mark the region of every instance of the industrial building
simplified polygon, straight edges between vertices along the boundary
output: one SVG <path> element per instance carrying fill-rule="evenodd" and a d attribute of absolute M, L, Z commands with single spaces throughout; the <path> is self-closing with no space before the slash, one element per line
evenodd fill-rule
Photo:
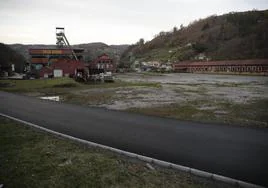
<path fill-rule="evenodd" d="M 207 73 L 211 72 L 216 73 L 254 73 L 264 75 L 268 75 L 268 59 L 256 59 L 254 60 L 237 60 L 217 61 L 212 61 L 192 62 L 178 62 L 173 64 L 173 70 L 176 72 L 198 73 Z"/>
<path fill-rule="evenodd" d="M 56 48 L 44 49 L 29 49 L 31 73 L 30 74 L 38 78 L 41 77 L 47 78 L 48 77 L 57 77 L 68 76 L 73 77 L 77 74 L 77 70 L 81 70 L 86 69 L 85 63 L 83 61 L 83 49 L 78 48 L 74 50 L 69 43 L 65 35 L 64 28 L 58 27 L 56 29 Z"/>
<path fill-rule="evenodd" d="M 33 70 L 37 73 L 39 77 L 50 77 L 73 76 L 76 74 L 76 70 L 79 69 L 85 68 L 85 66 L 82 60 L 82 55 L 83 49 L 75 49 L 63 48 L 61 49 L 29 49 L 29 53 L 31 57 L 31 66 Z M 73 51 L 78 59 L 77 61 L 73 57 Z"/>
<path fill-rule="evenodd" d="M 78 78 L 86 81 L 92 77 L 92 75 L 96 75 L 101 73 L 110 72 L 114 72 L 116 67 L 111 58 L 107 54 L 103 54 L 97 58 L 93 61 L 88 63 L 84 62 L 83 57 L 84 49 L 80 48 L 72 48 L 67 39 L 64 32 L 64 28 L 56 28 L 56 48 L 44 49 L 41 48 L 37 49 L 29 49 L 31 73 L 31 77 L 41 78 L 58 77 L 66 76 Z"/>

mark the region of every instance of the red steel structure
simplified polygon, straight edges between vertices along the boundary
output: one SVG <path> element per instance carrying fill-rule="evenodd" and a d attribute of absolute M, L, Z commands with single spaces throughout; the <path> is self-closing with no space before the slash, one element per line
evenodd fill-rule
<path fill-rule="evenodd" d="M 54 74 L 53 70 L 61 70 L 62 72 L 62 76 L 70 77 L 74 77 L 76 74 L 78 69 L 79 70 L 84 69 L 85 67 L 84 63 L 83 63 L 79 61 L 73 60 L 69 60 L 63 59 L 54 63 L 50 66 L 44 67 L 41 69 L 40 68 L 39 75 L 41 77 L 49 77 L 49 76 Z"/>
<path fill-rule="evenodd" d="M 37 49 L 29 49 L 29 53 L 31 57 L 31 73 L 34 73 L 36 77 L 43 77 L 64 76 L 69 76 L 71 77 L 76 76 L 78 70 L 86 69 L 85 63 L 83 61 L 83 55 L 84 49 L 79 48 L 73 49 L 68 40 L 62 27 L 56 27 L 56 42 L 57 48 L 41 49 L 43 48 Z"/>

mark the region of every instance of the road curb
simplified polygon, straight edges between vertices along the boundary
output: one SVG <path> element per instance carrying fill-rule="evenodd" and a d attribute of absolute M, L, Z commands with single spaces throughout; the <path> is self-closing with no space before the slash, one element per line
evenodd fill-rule
<path fill-rule="evenodd" d="M 120 154 L 124 155 L 128 157 L 135 158 L 148 163 L 156 164 L 156 165 L 181 171 L 190 173 L 190 174 L 201 177 L 211 179 L 217 181 L 222 182 L 233 185 L 236 185 L 243 188 L 265 188 L 265 187 L 246 182 L 231 178 L 223 176 L 192 168 L 172 163 L 160 160 L 145 156 L 134 153 L 129 152 L 115 148 L 92 142 L 81 139 L 68 135 L 48 129 L 37 125 L 17 118 L 1 113 L 0 112 L 0 116 L 2 116 L 13 120 L 30 126 L 62 137 L 67 138 L 71 140 L 85 144 L 90 146 L 97 147 L 107 150 Z"/>

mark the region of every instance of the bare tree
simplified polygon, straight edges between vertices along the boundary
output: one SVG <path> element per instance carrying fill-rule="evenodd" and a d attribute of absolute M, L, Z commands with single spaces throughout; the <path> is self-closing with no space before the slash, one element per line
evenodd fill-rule
<path fill-rule="evenodd" d="M 178 29 L 175 25 L 173 28 L 173 33 L 177 32 L 178 30 Z"/>
<path fill-rule="evenodd" d="M 140 44 L 138 45 L 144 45 L 144 40 L 145 39 L 141 38 L 138 43 Z"/>

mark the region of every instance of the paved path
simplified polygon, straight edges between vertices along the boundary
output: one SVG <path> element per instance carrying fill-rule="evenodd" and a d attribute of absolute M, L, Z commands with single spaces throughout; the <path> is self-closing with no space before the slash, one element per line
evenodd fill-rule
<path fill-rule="evenodd" d="M 40 100 L 28 97 L 2 92 L 0 92 L 0 112 L 59 132 L 83 139 L 124 150 L 186 166 L 222 175 L 260 185 L 268 186 L 268 129 L 257 129 L 215 125 L 210 125 L 180 121 L 172 119 L 152 117 L 128 113 L 97 108 L 91 108 Z"/>

